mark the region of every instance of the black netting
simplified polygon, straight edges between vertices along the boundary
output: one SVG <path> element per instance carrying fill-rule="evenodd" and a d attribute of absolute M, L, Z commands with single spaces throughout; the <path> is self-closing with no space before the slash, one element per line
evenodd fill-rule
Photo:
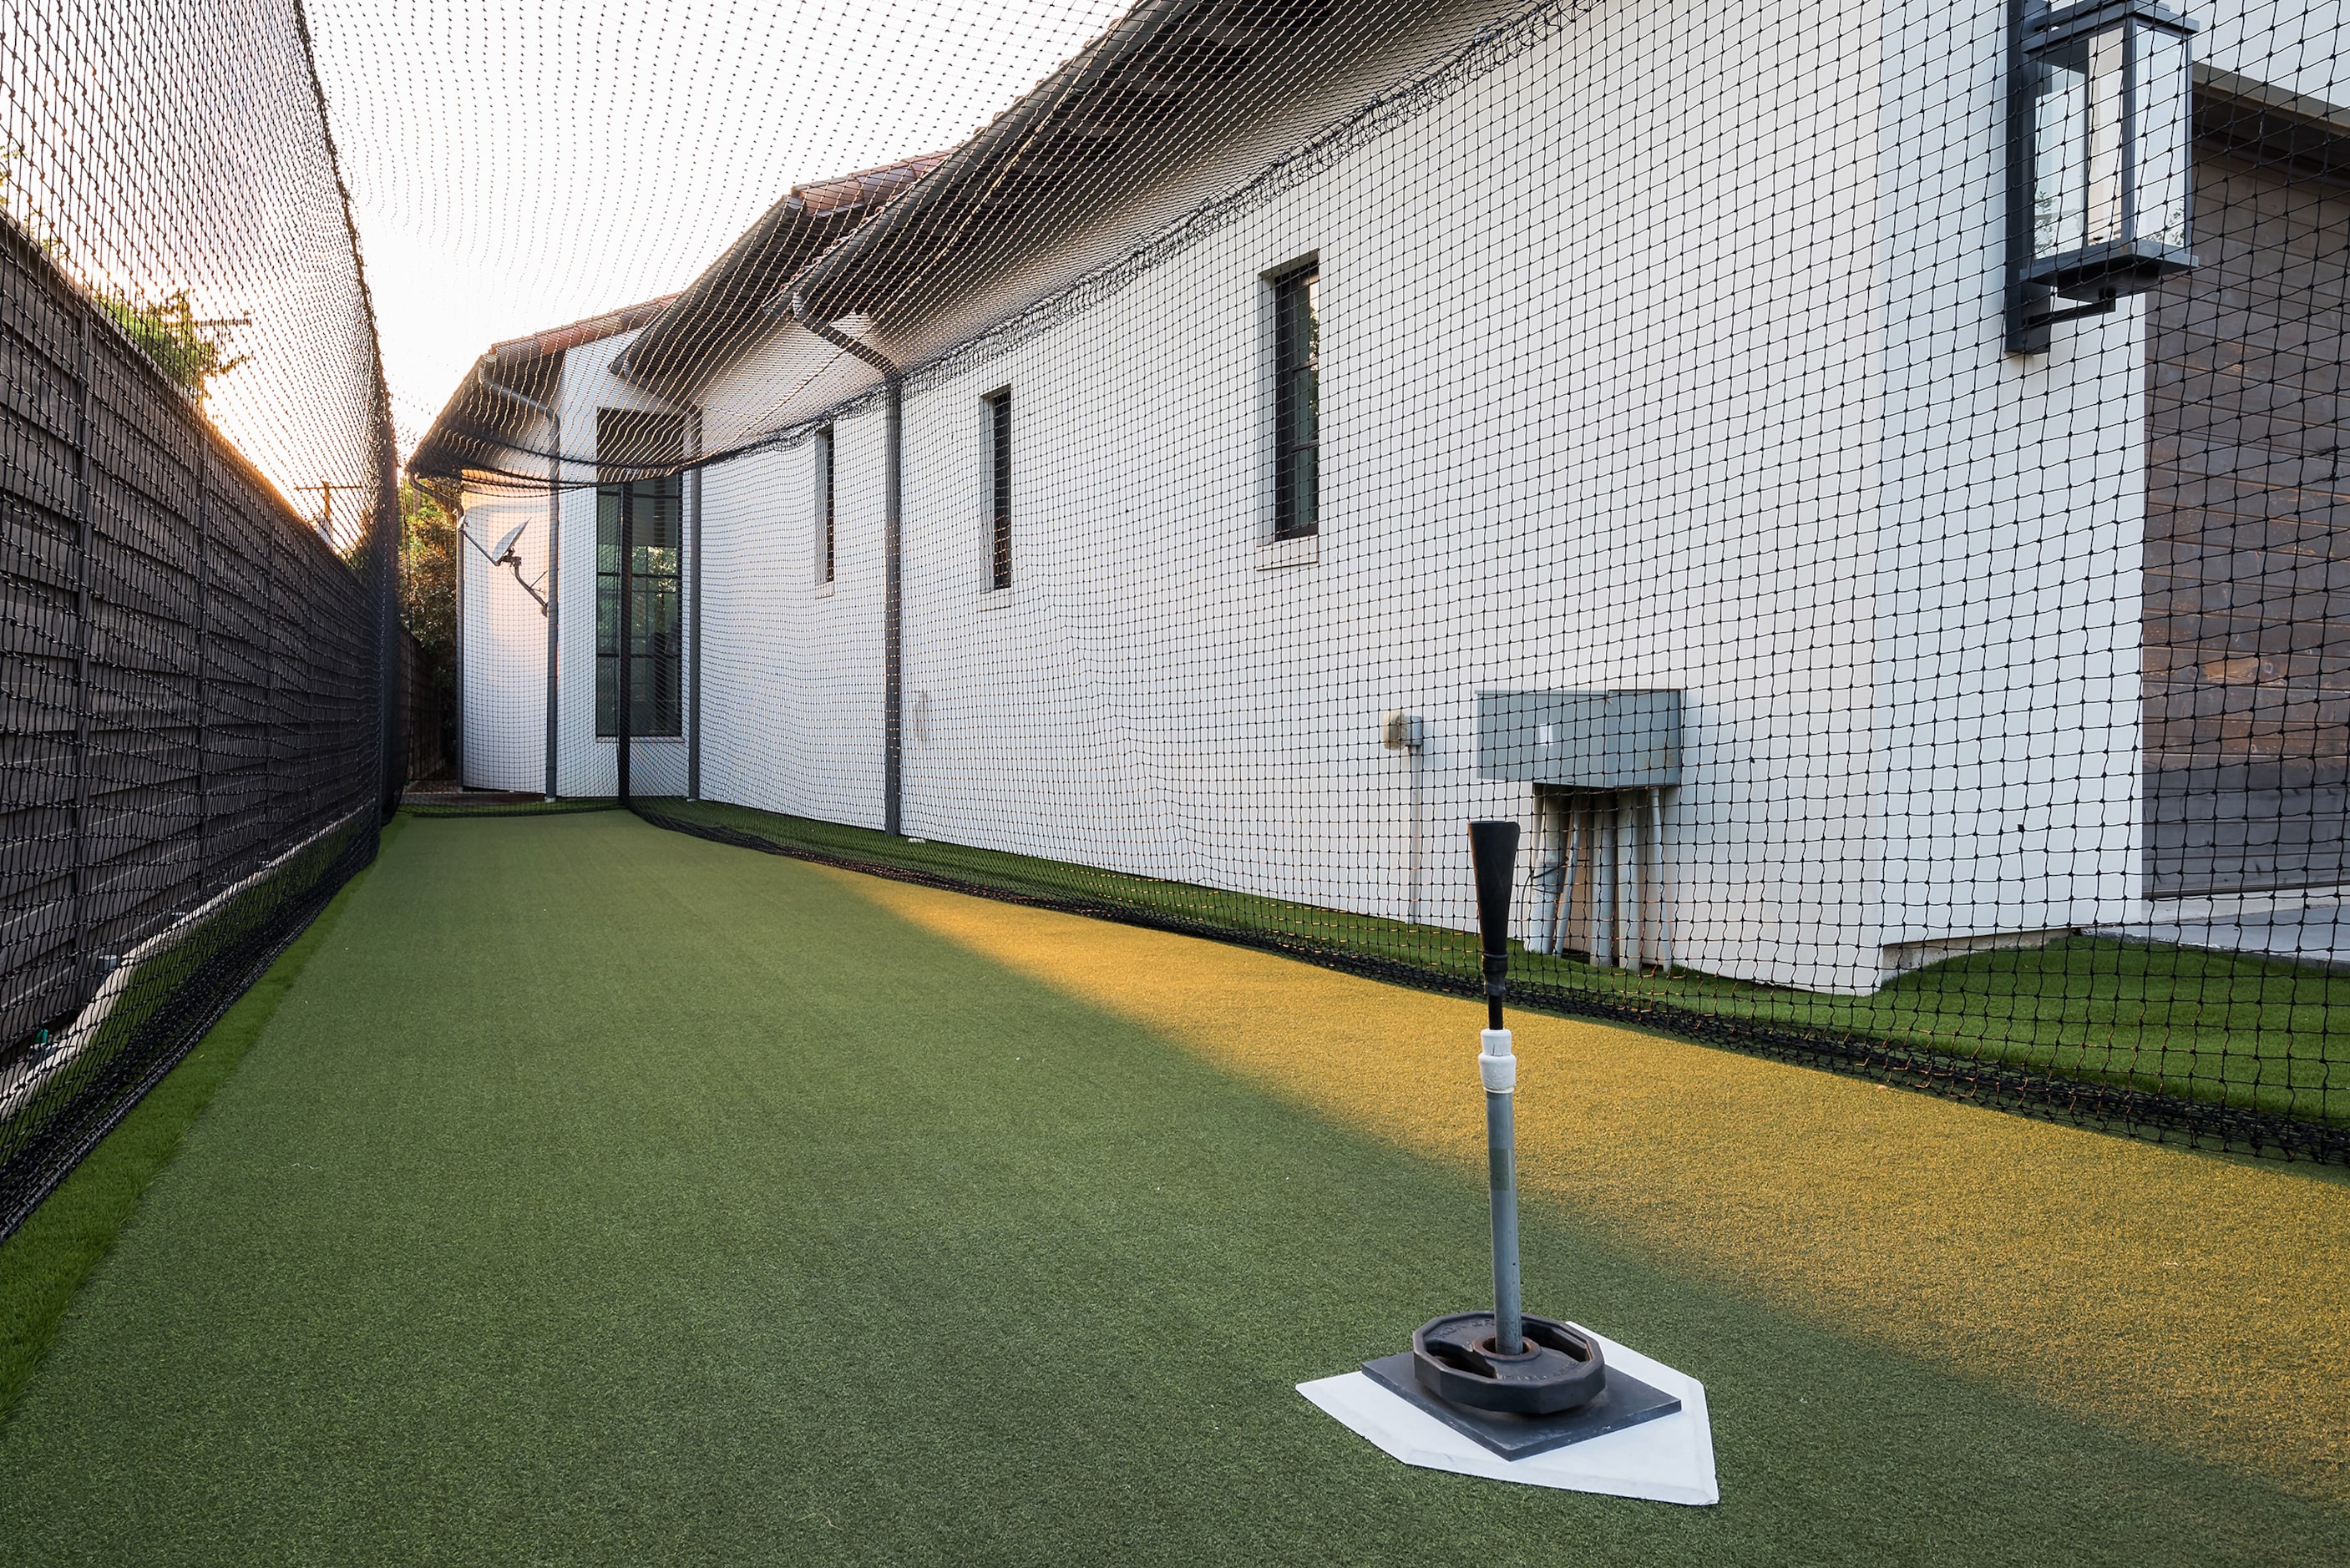
<path fill-rule="evenodd" d="M 764 209 L 688 260 L 633 220 L 564 251 L 565 274 L 637 279 L 574 325 L 494 343 L 420 442 L 410 471 L 462 513 L 463 784 L 479 789 L 631 800 L 651 820 L 712 837 L 1253 942 L 1426 985 L 1471 983 L 1465 818 L 1511 815 L 1525 826 L 1522 993 L 1553 1006 L 2147 1135 L 2334 1159 L 2350 1151 L 2347 662 L 2338 471 L 2350 130 L 2331 13 L 1984 6 L 1858 22 L 1846 12 L 1203 0 L 1108 13 L 958 10 L 962 57 L 999 61 L 1082 19 L 1104 28 L 970 134 L 934 139 L 928 105 L 787 49 L 763 82 L 788 114 L 744 179 Z M 888 153 L 831 175 L 832 147 Z"/>
<path fill-rule="evenodd" d="M 339 0 L 313 17 L 266 3 L 12 18 L 6 70 L 10 772 L 6 1081 L 99 1110 L 170 1047 L 93 1046 L 88 1009 L 148 984 L 187 1003 L 109 1004 L 161 1041 L 234 986 L 166 978 L 161 935 L 218 927 L 229 902 L 298 910 L 400 779 L 422 811 L 532 813 L 625 801 L 654 822 L 727 841 L 1249 942 L 1422 985 L 1471 983 L 1465 819 L 1523 823 L 1520 993 L 1538 1003 L 2145 1135 L 2329 1159 L 2350 1153 L 2350 669 L 2339 404 L 2350 270 L 2350 100 L 2332 10 L 1980 5 L 1950 10 L 1232 0 L 791 7 Z"/>
<path fill-rule="evenodd" d="M 0 88 L 0 1234 L 11 1229 L 374 853 L 378 825 L 400 780 L 387 521 L 394 455 L 371 319 L 298 8 L 266 4 L 79 10 L 31 6 L 9 13 Z"/>

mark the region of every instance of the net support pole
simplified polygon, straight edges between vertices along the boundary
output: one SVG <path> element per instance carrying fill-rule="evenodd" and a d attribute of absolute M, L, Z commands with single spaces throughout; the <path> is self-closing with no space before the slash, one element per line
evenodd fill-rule
<path fill-rule="evenodd" d="M 616 732 L 617 794 L 623 808 L 630 802 L 633 735 L 633 521 L 635 493 L 632 484 L 621 485 L 618 505 L 619 569 L 615 714 Z"/>
<path fill-rule="evenodd" d="M 903 672 L 902 668 L 902 584 L 901 563 L 902 515 L 903 385 L 894 369 L 886 381 L 885 570 L 884 656 L 885 682 L 884 831 L 892 837 L 902 834 Z"/>
<path fill-rule="evenodd" d="M 372 536 L 370 585 L 378 619 L 379 669 L 380 821 L 388 822 L 398 808 L 408 780 L 409 684 L 412 672 L 405 661 L 400 610 L 404 521 L 397 459 L 387 407 L 377 425 L 375 444 L 376 503 L 369 526 Z"/>
<path fill-rule="evenodd" d="M 559 636 L 561 519 L 563 472 L 561 455 L 562 431 L 560 415 L 555 408 L 541 405 L 549 429 L 548 469 L 549 472 L 547 589 L 544 759 L 545 766 L 544 794 L 549 801 L 558 798 L 559 692 Z"/>
<path fill-rule="evenodd" d="M 292 20 L 328 167 L 331 171 L 369 351 L 371 470 L 376 505 L 362 544 L 371 556 L 369 587 L 373 602 L 376 639 L 376 736 L 380 807 L 384 821 L 396 810 L 406 780 L 405 686 L 400 661 L 400 549 L 405 541 L 396 439 L 369 283 L 350 194 L 342 172 L 305 0 L 292 0 Z M 322 497 L 330 545 L 333 482 L 322 476 Z"/>
<path fill-rule="evenodd" d="M 701 618 L 703 468 L 700 464 L 702 417 L 698 408 L 690 416 L 688 439 L 693 465 L 687 473 L 691 485 L 687 566 L 690 573 L 686 632 L 690 639 L 690 657 L 687 675 L 689 697 L 686 796 L 691 800 L 701 799 L 701 698 L 702 642 Z"/>

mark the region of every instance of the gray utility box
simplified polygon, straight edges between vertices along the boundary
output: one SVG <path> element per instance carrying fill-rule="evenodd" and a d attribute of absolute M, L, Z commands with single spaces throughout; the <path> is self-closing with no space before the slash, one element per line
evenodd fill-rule
<path fill-rule="evenodd" d="M 1524 782 L 1572 789 L 1615 790 L 1675 786 L 1680 782 L 1682 692 L 1677 690 L 1591 691 L 1481 691 L 1478 695 L 1477 763 L 1481 780 Z"/>

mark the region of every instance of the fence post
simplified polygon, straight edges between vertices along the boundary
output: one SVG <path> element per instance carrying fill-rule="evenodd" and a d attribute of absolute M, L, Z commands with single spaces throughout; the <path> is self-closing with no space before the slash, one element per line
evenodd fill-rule
<path fill-rule="evenodd" d="M 87 311 L 77 310 L 77 376 L 79 382 L 76 430 L 76 650 L 74 680 L 75 777 L 72 814 L 70 877 L 75 984 L 78 988 L 88 979 L 91 961 L 88 818 L 91 777 L 91 707 L 90 679 L 94 524 L 92 437 L 95 414 L 91 324 Z"/>
<path fill-rule="evenodd" d="M 195 635 L 195 776 L 198 857 L 195 901 L 201 904 L 212 885 L 208 745 L 209 657 L 211 576 L 210 485 L 210 444 L 200 430 L 197 433 L 197 607 Z"/>
<path fill-rule="evenodd" d="M 404 519 L 395 456 L 391 448 L 387 406 L 380 407 L 375 439 L 379 501 L 371 530 L 375 534 L 371 581 L 378 614 L 379 673 L 380 818 L 388 822 L 398 807 L 407 780 L 406 693 L 400 640 L 400 596 L 404 543 Z"/>

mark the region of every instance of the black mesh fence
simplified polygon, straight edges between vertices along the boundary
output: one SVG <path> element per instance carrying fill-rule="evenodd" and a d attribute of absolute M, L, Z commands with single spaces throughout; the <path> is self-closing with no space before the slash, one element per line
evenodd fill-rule
<path fill-rule="evenodd" d="M 403 776 L 391 652 L 390 432 L 370 318 L 298 8 L 261 5 L 14 8 L 0 61 L 0 1235 L 14 1228 L 375 852 L 378 826 Z"/>
<path fill-rule="evenodd" d="M 1465 987 L 1471 973 L 1464 819 L 1523 821 L 1522 992 L 1540 1003 L 2144 1135 L 2327 1159 L 2350 1155 L 2350 545 L 2341 459 L 2350 223 L 2350 80 L 2333 9 L 1979 4 L 1923 9 L 1156 0 L 1131 7 L 879 6 L 839 36 L 779 17 L 726 155 L 694 163 L 698 204 L 740 214 L 706 241 L 639 182 L 596 234 L 551 209 L 580 319 L 486 344 L 418 446 L 410 472 L 464 515 L 456 600 L 461 783 L 473 791 L 633 803 L 651 820 L 723 840 L 1254 943 L 1420 984 Z M 516 127 L 685 51 L 658 8 L 617 14 L 618 48 L 468 111 Z M 456 45 L 449 80 L 494 78 L 530 41 L 498 30 Z M 948 135 L 937 106 L 1028 59 L 1036 69 Z M 650 168 L 686 158 L 652 126 L 630 144 Z"/>

